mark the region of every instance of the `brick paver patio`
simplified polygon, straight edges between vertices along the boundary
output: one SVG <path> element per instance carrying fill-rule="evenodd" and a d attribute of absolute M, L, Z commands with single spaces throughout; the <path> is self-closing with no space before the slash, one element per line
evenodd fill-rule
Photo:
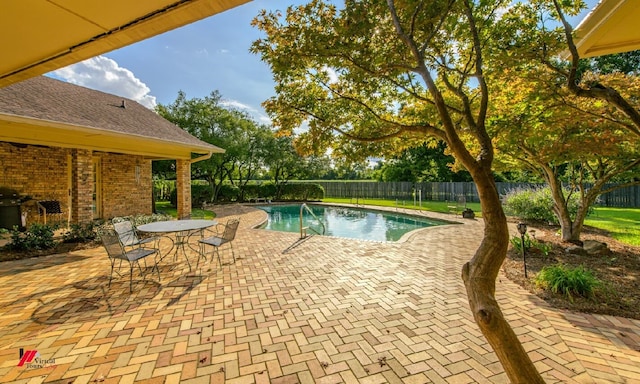
<path fill-rule="evenodd" d="M 508 382 L 501 366 L 472 319 L 460 275 L 461 265 L 471 257 L 481 237 L 482 220 L 459 220 L 462 224 L 422 229 L 399 243 L 370 242 L 315 236 L 299 242 L 297 234 L 251 229 L 265 218 L 264 212 L 244 208 L 240 215 L 242 222 L 235 243 L 237 262 L 219 269 L 207 262 L 191 274 L 182 259 L 162 262 L 160 284 L 155 275 L 134 284 L 134 294 L 129 294 L 128 278 L 117 279 L 107 288 L 109 262 L 102 248 L 0 264 L 0 381 L 22 383 L 131 383 L 445 383 Z M 640 383 L 640 321 L 616 317 L 580 314 L 553 309 L 502 276 L 496 289 L 503 311 L 547 382 L 610 383 Z M 38 352 L 43 367 L 19 366 L 19 350 Z"/>

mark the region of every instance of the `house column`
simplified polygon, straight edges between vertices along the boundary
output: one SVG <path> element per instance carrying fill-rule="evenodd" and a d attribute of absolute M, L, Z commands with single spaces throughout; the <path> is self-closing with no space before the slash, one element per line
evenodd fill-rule
<path fill-rule="evenodd" d="M 179 219 L 189 218 L 191 214 L 191 164 L 190 160 L 176 160 L 176 172 L 177 204 L 177 215 Z"/>
<path fill-rule="evenodd" d="M 93 173 L 92 166 L 92 151 L 88 150 L 74 149 L 71 155 L 71 192 L 72 196 L 71 203 L 71 222 L 80 224 L 85 223 L 90 223 L 93 219 L 93 186 L 94 182 L 92 177 Z"/>

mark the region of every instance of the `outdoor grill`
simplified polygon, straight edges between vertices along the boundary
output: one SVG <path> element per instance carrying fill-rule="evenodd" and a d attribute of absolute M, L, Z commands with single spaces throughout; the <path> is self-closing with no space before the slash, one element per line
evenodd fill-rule
<path fill-rule="evenodd" d="M 22 227 L 21 210 L 21 204 L 31 199 L 29 196 L 19 194 L 18 191 L 5 187 L 0 187 L 0 228 L 11 229 L 15 226 Z"/>

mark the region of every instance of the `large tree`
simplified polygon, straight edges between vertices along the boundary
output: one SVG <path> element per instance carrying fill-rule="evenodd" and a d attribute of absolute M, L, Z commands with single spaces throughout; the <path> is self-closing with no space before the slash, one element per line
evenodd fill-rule
<path fill-rule="evenodd" d="M 515 2 L 503 16 L 504 25 L 508 29 L 519 33 L 508 33 L 496 36 L 499 40 L 497 44 L 502 52 L 502 60 L 505 66 L 513 68 L 520 66 L 528 66 L 533 62 L 540 63 L 556 73 L 564 79 L 564 86 L 577 97 L 603 101 L 627 116 L 629 122 L 621 126 L 637 138 L 640 137 L 640 110 L 635 107 L 633 101 L 622 94 L 620 88 L 601 77 L 601 71 L 591 71 L 589 76 L 584 76 L 585 64 L 578 52 L 573 37 L 573 28 L 567 19 L 567 15 L 575 14 L 586 5 L 583 0 L 530 0 L 525 2 Z M 598 59 L 595 65 L 602 69 L 613 62 L 609 60 Z M 638 54 L 630 54 L 626 59 L 628 63 L 638 62 Z"/>
<path fill-rule="evenodd" d="M 478 326 L 493 348 L 512 382 L 538 383 L 543 381 L 503 314 L 495 298 L 495 282 L 508 248 L 509 238 L 507 223 L 493 177 L 494 148 L 486 124 L 490 97 L 486 67 L 491 65 L 493 54 L 501 48 L 494 45 L 498 34 L 509 33 L 500 24 L 502 11 L 512 1 L 436 0 L 427 2 L 418 0 L 388 1 L 375 0 L 347 1 L 339 12 L 335 6 L 316 0 L 304 6 L 288 8 L 286 15 L 264 11 L 253 22 L 267 37 L 256 41 L 251 48 L 270 65 L 276 84 L 276 96 L 264 103 L 276 126 L 287 133 L 307 122 L 309 128 L 298 143 L 310 150 L 347 147 L 355 140 L 370 144 L 360 148 L 360 155 L 413 146 L 433 137 L 445 141 L 450 151 L 472 176 L 479 194 L 485 227 L 482 242 L 473 257 L 463 266 L 462 273 L 471 310 Z"/>
<path fill-rule="evenodd" d="M 454 170 L 453 167 L 455 162 L 454 158 L 446 153 L 446 145 L 442 140 L 405 149 L 401 154 L 385 160 L 381 161 L 378 172 L 380 181 L 434 182 L 439 181 L 443 182 L 460 181 L 471 181 L 468 173 L 464 170 Z"/>
<path fill-rule="evenodd" d="M 625 115 L 600 100 L 576 97 L 560 85 L 564 80 L 548 69 L 532 66 L 527 72 L 506 70 L 504 79 L 493 83 L 495 90 L 492 102 L 492 126 L 496 133 L 496 147 L 511 158 L 510 167 L 531 170 L 543 178 L 550 187 L 554 203 L 553 210 L 561 226 L 563 241 L 578 242 L 589 209 L 600 195 L 626 186 L 639 185 L 640 181 L 633 178 L 640 170 L 640 150 L 634 137 L 621 127 L 628 121 Z M 624 89 L 622 93 L 626 95 L 637 94 L 640 89 L 640 78 L 616 73 L 605 76 L 608 82 Z M 580 204 L 575 215 L 570 214 L 569 203 L 570 194 L 577 194 Z M 619 183 L 610 185 L 614 180 Z"/>
<path fill-rule="evenodd" d="M 241 113 L 244 122 L 242 131 L 242 134 L 235 137 L 234 148 L 233 154 L 229 150 L 227 153 L 231 159 L 234 166 L 233 172 L 229 172 L 231 176 L 229 180 L 232 185 L 236 185 L 239 189 L 240 193 L 239 200 L 245 201 L 245 192 L 247 184 L 256 178 L 261 169 L 263 169 L 268 159 L 274 155 L 271 150 L 269 144 L 273 138 L 273 133 L 268 126 L 255 123 L 255 122 L 243 113 Z"/>
<path fill-rule="evenodd" d="M 192 178 L 207 180 L 212 188 L 212 195 L 215 200 L 224 181 L 245 184 L 252 176 L 264 155 L 261 151 L 261 140 L 266 140 L 265 136 L 270 134 L 270 129 L 258 125 L 243 112 L 226 108 L 221 103 L 222 97 L 219 92 L 215 91 L 203 98 L 197 98 L 187 99 L 185 92 L 180 92 L 173 103 L 166 105 L 159 104 L 156 109 L 161 116 L 204 141 L 225 149 L 225 153 L 213 156 L 209 159 L 197 162 L 193 165 Z"/>
<path fill-rule="evenodd" d="M 307 169 L 307 160 L 296 151 L 293 144 L 293 138 L 290 136 L 272 136 L 270 140 L 266 143 L 270 156 L 265 161 L 265 165 L 268 169 L 269 174 L 274 183 L 276 192 L 275 199 L 280 199 L 282 194 L 283 187 L 291 180 L 295 178 L 303 178 Z"/>

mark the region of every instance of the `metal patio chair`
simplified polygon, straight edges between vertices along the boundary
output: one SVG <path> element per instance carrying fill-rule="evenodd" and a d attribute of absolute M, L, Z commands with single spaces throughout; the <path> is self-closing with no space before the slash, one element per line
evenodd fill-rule
<path fill-rule="evenodd" d="M 118 235 L 121 242 L 125 247 L 148 247 L 156 243 L 159 237 L 138 238 L 137 232 L 133 223 L 130 219 L 126 218 L 117 217 L 112 219 L 112 224 L 114 229 Z"/>
<path fill-rule="evenodd" d="M 154 248 L 146 248 L 138 247 L 127 251 L 124 245 L 120 240 L 119 234 L 114 229 L 104 229 L 99 231 L 100 238 L 111 262 L 111 269 L 108 287 L 112 280 L 116 261 L 119 261 L 119 270 L 122 266 L 122 261 L 128 262 L 130 267 L 130 292 L 133 292 L 132 287 L 132 281 L 134 265 L 137 265 L 143 278 L 146 279 L 146 275 L 143 271 L 139 260 L 143 259 L 145 263 L 145 270 L 147 269 L 146 258 L 151 255 L 155 255 L 153 269 L 155 268 L 160 282 L 160 276 L 157 261 L 157 257 L 159 253 L 158 249 Z M 114 271 L 120 276 L 122 276 L 119 271 Z"/>
<path fill-rule="evenodd" d="M 462 214 L 462 213 L 466 208 L 466 199 L 465 195 L 461 194 L 457 195 L 455 201 L 455 205 L 449 205 L 448 208 L 450 213 L 454 213 L 456 217 L 457 216 Z"/>
<path fill-rule="evenodd" d="M 236 260 L 232 243 L 235 238 L 237 230 L 238 229 L 240 220 L 236 218 L 233 219 L 229 219 L 226 224 L 220 224 L 217 226 L 218 231 L 205 230 L 203 236 L 199 241 L 201 258 L 202 257 L 206 259 L 206 246 L 212 246 L 213 248 L 211 255 L 211 261 L 213 261 L 214 252 L 216 253 L 219 265 L 222 266 L 219 248 L 225 244 L 229 244 L 232 254 L 234 264 Z M 208 233 L 212 233 L 214 235 L 206 237 Z"/>

